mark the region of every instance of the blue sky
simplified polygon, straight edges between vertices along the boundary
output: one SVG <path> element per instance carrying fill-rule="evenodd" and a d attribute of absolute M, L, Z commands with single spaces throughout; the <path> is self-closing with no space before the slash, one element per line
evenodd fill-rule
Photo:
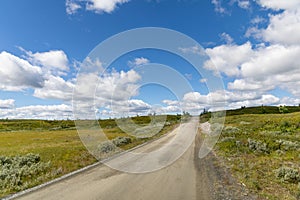
<path fill-rule="evenodd" d="M 211 91 L 207 88 L 205 79 L 186 60 L 169 52 L 152 49 L 142 49 L 122 55 L 107 68 L 106 72 L 85 86 L 93 87 L 98 82 L 96 96 L 99 100 L 87 102 L 80 98 L 87 105 L 82 105 L 82 118 L 86 109 L 95 106 L 97 117 L 143 114 L 151 112 L 166 113 L 178 113 L 184 110 L 197 114 L 205 108 L 215 110 L 219 108 L 210 104 L 209 99 L 216 101 L 226 101 L 225 107 L 229 109 L 243 106 L 272 105 L 298 105 L 300 101 L 300 66 L 297 60 L 300 54 L 300 4 L 298 0 L 250 0 L 177 0 L 89 0 L 45 1 L 31 0 L 22 1 L 10 0 L 2 0 L 0 9 L 0 118 L 40 118 L 51 119 L 72 118 L 72 100 L 73 90 L 77 83 L 77 73 L 81 68 L 84 61 L 98 44 L 118 33 L 132 29 L 146 27 L 159 27 L 174 30 L 191 37 L 203 47 L 202 51 L 210 58 L 201 67 L 213 74 L 220 73 L 224 86 L 224 90 Z M 138 84 L 144 79 L 137 68 L 141 65 L 151 65 L 151 63 L 160 63 L 178 71 L 191 85 L 193 90 L 177 97 L 170 89 L 155 85 L 142 86 Z M 200 50 L 193 46 L 188 46 L 181 50 L 188 54 L 200 55 Z M 104 67 L 104 60 L 92 60 L 93 67 Z M 118 80 L 124 84 L 119 91 L 117 86 Z M 111 90 L 119 97 L 111 97 Z"/>

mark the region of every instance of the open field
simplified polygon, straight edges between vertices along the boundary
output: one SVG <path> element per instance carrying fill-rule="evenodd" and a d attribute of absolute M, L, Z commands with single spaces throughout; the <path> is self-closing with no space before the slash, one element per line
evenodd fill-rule
<path fill-rule="evenodd" d="M 0 188 L 0 197 L 40 184 L 75 170 L 96 162 L 95 158 L 89 154 L 79 138 L 73 121 L 54 121 L 32 120 L 0 120 L 0 177 L 1 181 Z M 121 130 L 113 119 L 101 120 L 99 122 L 109 140 L 115 140 L 122 149 L 129 149 L 146 141 L 159 137 L 172 129 L 180 122 L 181 116 L 167 116 L 167 122 L 161 131 L 156 135 L 150 138 L 139 139 L 128 135 Z M 150 121 L 149 117 L 142 116 L 132 118 L 133 121 L 141 126 L 147 125 Z M 122 143 L 124 137 L 132 139 L 128 142 Z"/>
<path fill-rule="evenodd" d="M 253 193 L 258 194 L 260 199 L 283 199 L 287 200 L 292 199 L 300 199 L 300 176 L 299 172 L 300 166 L 300 112 L 284 114 L 242 114 L 244 115 L 233 114 L 226 118 L 225 126 L 223 130 L 220 138 L 214 150 L 220 159 L 224 161 L 222 167 L 228 167 L 236 178 Z"/>
<path fill-rule="evenodd" d="M 286 111 L 281 107 L 262 107 L 244 108 L 228 111 L 223 131 L 214 150 L 218 158 L 217 167 L 229 170 L 240 184 L 249 190 L 249 194 L 254 194 L 260 199 L 300 199 L 300 118 L 299 107 L 289 107 Z M 0 125 L 1 129 L 0 134 L 0 177 L 2 181 L 0 197 L 31 187 L 96 162 L 95 158 L 89 154 L 79 138 L 73 121 L 10 120 L 1 120 Z M 174 128 L 180 120 L 182 116 L 167 116 L 167 121 L 160 133 L 150 138 L 137 138 L 122 131 L 113 119 L 99 121 L 107 137 L 117 146 L 123 149 L 128 149 L 160 136 Z M 133 117 L 133 121 L 141 127 L 148 125 L 150 121 L 149 116 Z M 110 144 L 106 143 L 99 149 L 105 153 L 111 153 Z M 210 112 L 201 116 L 201 123 L 209 119 Z M 128 119 L 120 119 L 126 124 Z M 141 128 L 139 134 L 146 130 Z M 19 170 L 9 170 L 15 167 Z"/>
<path fill-rule="evenodd" d="M 163 200 L 197 200 L 201 199 L 208 200 L 214 200 L 214 193 L 210 190 L 214 188 L 212 182 L 212 175 L 216 171 L 208 165 L 201 162 L 196 153 L 199 148 L 200 142 L 192 142 L 180 158 L 175 160 L 172 164 L 150 173 L 127 173 L 123 171 L 117 171 L 105 165 L 99 165 L 77 175 L 27 194 L 16 199 L 23 200 L 35 200 L 68 199 L 72 200 L 93 199 L 133 200 L 137 199 L 150 200 L 156 199 Z M 178 145 L 170 145 L 162 153 L 161 146 L 173 140 L 177 140 L 183 144 L 188 144 L 190 140 L 195 137 L 198 124 L 197 119 L 192 119 L 190 122 L 182 124 L 165 137 L 160 138 L 137 149 L 131 153 L 140 153 L 139 157 L 133 157 L 125 153 L 108 161 L 108 163 L 121 163 L 122 167 L 131 166 L 135 163 L 139 163 L 139 169 L 153 169 L 152 163 L 159 162 L 164 162 L 173 157 L 178 149 Z M 149 160 L 148 153 L 161 151 Z M 230 199 L 228 194 L 223 198 L 218 199 Z"/>

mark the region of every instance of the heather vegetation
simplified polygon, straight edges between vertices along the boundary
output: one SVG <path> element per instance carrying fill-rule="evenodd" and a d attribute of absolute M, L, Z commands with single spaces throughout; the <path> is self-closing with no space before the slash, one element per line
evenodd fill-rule
<path fill-rule="evenodd" d="M 215 151 L 220 159 L 224 161 L 222 166 L 230 169 L 235 177 L 253 193 L 258 195 L 259 199 L 300 199 L 300 113 L 296 112 L 299 107 L 287 107 L 288 111 L 282 111 L 282 107 L 266 107 L 263 113 L 260 106 L 255 108 L 244 108 L 227 112 L 226 122 L 219 140 L 215 148 Z M 252 109 L 254 113 L 261 112 L 257 114 L 250 114 Z M 201 116 L 203 121 L 208 116 Z"/>
<path fill-rule="evenodd" d="M 10 120 L 4 119 L 0 121 L 0 198 L 7 195 L 35 186 L 91 164 L 97 161 L 86 149 L 79 138 L 74 121 L 68 120 L 61 121 L 57 120 Z M 109 140 L 99 144 L 98 149 L 103 153 L 113 154 L 116 147 L 126 150 L 148 141 L 159 137 L 171 130 L 181 122 L 181 115 L 165 116 L 166 122 L 160 131 L 152 137 L 148 138 L 136 138 L 127 134 L 117 126 L 118 125 L 114 119 L 108 119 L 95 121 L 95 126 L 101 126 L 106 136 Z M 148 125 L 151 120 L 150 116 L 137 116 L 130 119 L 141 127 Z"/>
<path fill-rule="evenodd" d="M 27 154 L 23 156 L 15 156 L 11 157 L 1 156 L 0 159 L 0 188 L 3 193 L 8 193 L 14 191 L 19 191 L 34 185 L 34 184 L 48 179 L 46 178 L 52 176 L 48 170 L 51 165 L 50 161 L 48 162 L 41 162 L 39 154 Z"/>

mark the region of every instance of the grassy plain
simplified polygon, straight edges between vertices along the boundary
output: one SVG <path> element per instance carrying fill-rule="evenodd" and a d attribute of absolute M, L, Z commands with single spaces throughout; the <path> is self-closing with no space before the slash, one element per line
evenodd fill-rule
<path fill-rule="evenodd" d="M 0 120 L 0 198 L 9 194 L 37 185 L 96 162 L 97 160 L 90 154 L 83 145 L 78 135 L 74 122 L 70 120 L 62 121 L 32 120 Z M 139 139 L 128 135 L 121 130 L 113 119 L 101 120 L 98 121 L 107 137 L 111 140 L 119 137 L 123 137 L 127 136 L 132 138 L 131 142 L 120 148 L 129 149 L 146 141 L 159 137 L 174 128 L 180 122 L 181 116 L 177 116 L 167 116 L 165 125 L 161 131 L 156 135 L 150 138 Z M 150 120 L 149 116 L 143 116 L 139 117 L 133 117 L 132 120 L 140 126 L 145 126 L 149 124 Z"/>
<path fill-rule="evenodd" d="M 233 175 L 253 193 L 257 195 L 259 199 L 289 200 L 296 199 L 300 199 L 300 112 L 276 114 L 271 114 L 272 109 L 277 112 L 274 108 L 267 109 L 268 114 L 249 114 L 251 109 L 247 110 L 246 114 L 241 113 L 241 109 L 229 112 L 220 138 L 215 148 L 215 152 L 225 163 L 223 167 L 228 167 L 232 171 Z M 252 108 L 258 112 L 262 108 Z M 294 111 L 297 111 L 298 107 L 293 107 Z"/>

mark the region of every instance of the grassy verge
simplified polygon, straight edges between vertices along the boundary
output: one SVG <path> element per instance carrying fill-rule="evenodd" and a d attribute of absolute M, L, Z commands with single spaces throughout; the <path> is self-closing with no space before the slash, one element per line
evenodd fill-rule
<path fill-rule="evenodd" d="M 34 171 L 29 177 L 25 177 L 21 182 L 16 183 L 12 181 L 4 186 L 1 187 L 0 193 L 0 197 L 37 185 L 75 170 L 93 163 L 96 161 L 87 151 L 81 142 L 77 134 L 76 130 L 67 130 L 63 131 L 26 131 L 4 132 L 0 133 L 0 155 L 12 160 L 21 156 L 25 156 L 30 153 L 40 156 L 40 163 L 49 163 L 49 166 L 41 172 Z M 3 164 L 0 167 L 0 173 L 3 174 L 5 168 Z M 21 169 L 21 166 L 16 165 L 12 165 L 11 168 L 17 168 Z M 8 173 L 13 176 L 9 171 Z M 32 165 L 28 165 L 29 168 Z"/>
<path fill-rule="evenodd" d="M 96 160 L 86 149 L 83 145 L 78 135 L 73 121 L 54 121 L 32 120 L 0 120 L 0 198 L 13 193 L 32 187 L 96 162 Z M 167 116 L 165 124 L 160 132 L 151 138 L 146 138 L 142 139 L 133 137 L 123 132 L 117 125 L 115 121 L 111 119 L 105 120 L 100 120 L 99 122 L 107 137 L 111 140 L 118 146 L 123 149 L 129 149 L 152 139 L 159 137 L 171 130 L 180 122 L 181 116 Z M 133 121 L 140 126 L 145 126 L 149 124 L 151 118 L 142 116 L 132 118 Z"/>
<path fill-rule="evenodd" d="M 225 163 L 231 170 L 236 178 L 241 182 L 246 185 L 252 193 L 258 194 L 259 198 L 264 199 L 283 199 L 287 200 L 292 199 L 300 199 L 300 173 L 299 175 L 300 164 L 300 112 L 285 114 L 248 114 L 227 116 L 224 128 L 215 149 L 217 155 L 224 159 Z"/>

